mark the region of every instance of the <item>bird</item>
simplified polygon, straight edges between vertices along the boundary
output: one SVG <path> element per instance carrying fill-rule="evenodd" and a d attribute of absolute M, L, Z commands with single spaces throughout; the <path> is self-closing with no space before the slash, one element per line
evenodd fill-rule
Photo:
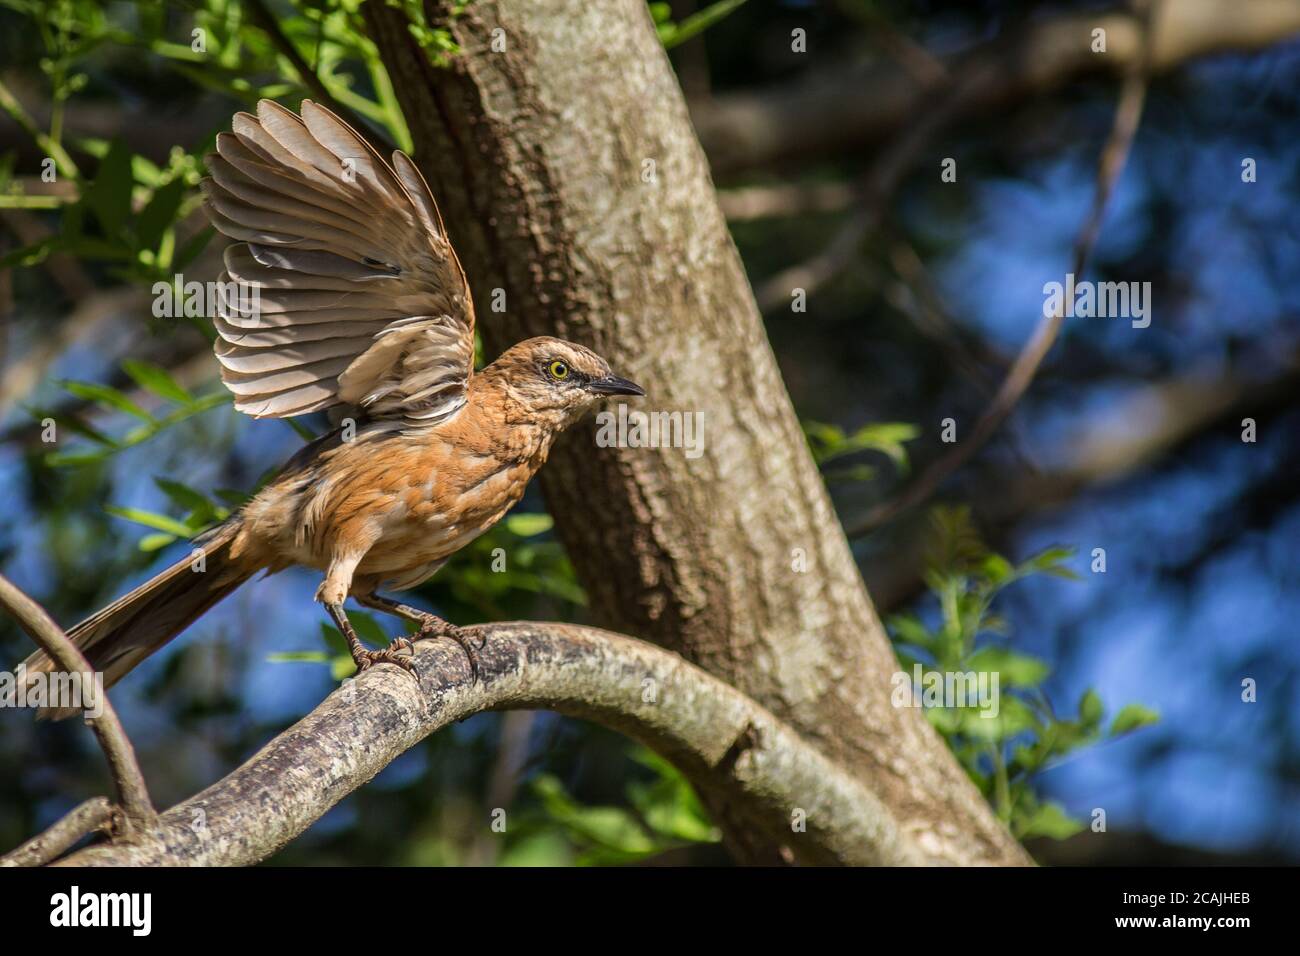
<path fill-rule="evenodd" d="M 493 526 L 520 500 L 529 481 L 545 463 L 555 438 L 603 398 L 646 394 L 640 386 L 613 373 L 608 362 L 583 345 L 544 335 L 517 343 L 479 371 L 475 371 L 475 315 L 469 286 L 430 189 L 412 160 L 398 149 L 387 163 L 354 129 L 327 108 L 305 98 L 298 114 L 264 98 L 253 113 L 235 113 L 230 131 L 218 134 L 201 187 L 207 217 L 228 239 L 216 296 L 214 353 L 237 410 L 255 418 L 286 418 L 326 410 L 335 427 L 299 450 L 274 477 L 229 518 L 193 541 L 194 551 L 67 632 L 108 688 L 254 575 L 300 566 L 323 573 L 315 596 L 344 637 L 358 671 L 386 662 L 413 673 L 412 640 L 450 636 L 464 648 L 477 681 L 479 661 L 475 647 L 461 627 L 383 594 L 411 589 L 430 578 L 453 554 Z M 375 651 L 363 646 L 344 610 L 347 599 L 415 623 L 416 633 Z M 24 662 L 29 677 L 57 666 L 42 650 Z M 42 716 L 63 718 L 79 711 L 51 706 Z"/>

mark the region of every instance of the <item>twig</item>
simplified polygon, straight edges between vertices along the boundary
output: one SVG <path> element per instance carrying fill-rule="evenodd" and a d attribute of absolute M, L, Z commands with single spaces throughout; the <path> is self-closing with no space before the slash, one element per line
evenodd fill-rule
<path fill-rule="evenodd" d="M 1063 300 L 1060 307 L 1041 319 L 1004 378 L 998 391 L 976 423 L 970 436 L 932 463 L 903 494 L 872 509 L 863 520 L 847 531 L 850 537 L 865 535 L 905 511 L 927 500 L 951 472 L 966 462 L 988 439 L 1010 413 L 1031 383 L 1040 365 L 1057 338 L 1065 318 L 1065 304 Z M 1111 131 L 1101 154 L 1092 206 L 1074 245 L 1071 274 L 1082 277 L 1099 235 L 1101 222 L 1111 194 L 1128 157 L 1143 109 L 1148 82 L 1148 64 L 1151 32 L 1146 33 L 1148 54 L 1135 60 L 1125 77 Z"/>
<path fill-rule="evenodd" d="M 852 206 L 858 198 L 858 192 L 850 184 L 839 182 L 824 183 L 789 183 L 764 186 L 750 186 L 718 191 L 718 202 L 728 222 L 743 222 L 771 218 L 794 217 L 820 213 L 839 213 Z"/>
<path fill-rule="evenodd" d="M 859 205 L 823 249 L 805 262 L 784 270 L 762 283 L 755 292 L 760 311 L 767 313 L 789 303 L 792 291 L 802 289 L 809 294 L 846 269 L 858 254 L 862 242 L 881 219 L 889 196 L 895 191 L 903 176 L 929 141 L 961 112 L 968 101 L 981 95 L 985 85 L 994 77 L 991 71 L 973 72 L 956 88 L 945 87 L 936 94 L 937 102 L 876 160 L 861 181 Z"/>
<path fill-rule="evenodd" d="M 11 852 L 0 857 L 0 867 L 21 867 L 42 866 L 54 861 L 89 833 L 97 831 L 111 832 L 116 810 L 107 798 L 100 796 L 91 799 L 81 804 L 41 834 L 33 838 Z"/>
<path fill-rule="evenodd" d="M 940 347 L 950 364 L 984 394 L 992 396 L 995 384 L 986 366 L 1005 368 L 1008 361 L 978 339 L 968 341 L 952 318 L 929 276 L 921 259 L 913 245 L 905 237 L 893 235 L 887 257 L 901 280 L 885 292 L 888 299 L 910 317 L 916 329 Z"/>
<path fill-rule="evenodd" d="M 851 60 L 819 67 L 795 82 L 785 79 L 758 88 L 717 94 L 709 100 L 691 104 L 693 121 L 718 181 L 734 179 L 738 174 L 859 151 L 891 139 L 926 113 L 933 89 L 893 61 L 866 66 Z M 983 41 L 942 59 L 954 84 L 960 85 L 971 71 L 993 70 L 995 75 L 983 87 L 982 95 L 965 103 L 964 117 L 1003 114 L 1016 104 L 1049 94 L 1074 79 L 1091 75 L 1121 76 L 1143 54 L 1142 24 L 1129 10 L 1089 10 L 1032 19 L 1024 28 Z M 1202 57 L 1234 51 L 1259 51 L 1300 34 L 1300 5 L 1290 0 L 1182 0 L 1165 4 L 1155 28 L 1153 72 L 1169 71 Z M 1092 29 L 1105 29 L 1108 48 L 1104 56 L 1091 52 L 1089 40 Z"/>
<path fill-rule="evenodd" d="M 97 737 L 109 764 L 119 802 L 125 816 L 128 838 L 132 838 L 152 828 L 157 818 L 133 749 L 106 694 L 99 690 L 87 691 L 95 693 L 95 701 L 102 708 L 99 716 L 86 718 Z M 65 673 L 89 676 L 95 671 L 75 645 L 41 607 L 0 574 L 0 607 L 7 611 Z"/>
<path fill-rule="evenodd" d="M 62 146 L 38 128 L 35 122 L 4 83 L 0 81 L 0 106 L 37 144 L 54 162 L 59 174 L 76 179 L 80 175 L 76 164 Z"/>
<path fill-rule="evenodd" d="M 453 641 L 423 640 L 414 648 L 419 680 L 394 667 L 377 666 L 344 683 L 310 713 L 225 778 L 161 815 L 158 828 L 131 844 L 89 847 L 59 862 L 63 865 L 247 865 L 266 859 L 427 734 L 482 711 L 544 709 L 593 720 L 643 742 L 673 762 L 703 792 L 738 808 L 754 831 L 779 841 L 801 862 L 828 864 L 916 864 L 928 858 L 874 793 L 761 706 L 732 687 L 658 646 L 596 629 L 560 624 L 508 623 L 469 629 L 482 640 L 479 681 L 472 680 L 465 654 Z M 793 833 L 789 821 L 795 808 L 805 811 L 806 831 Z M 485 809 L 482 827 L 491 825 Z"/>
<path fill-rule="evenodd" d="M 362 136 L 383 156 L 394 149 L 394 145 L 374 129 L 351 109 L 343 104 L 330 92 L 314 69 L 310 66 L 295 45 L 283 31 L 278 21 L 265 4 L 264 0 L 244 0 L 244 7 L 258 27 L 266 34 L 274 46 L 290 63 L 304 85 L 326 106 L 345 121 Z"/>

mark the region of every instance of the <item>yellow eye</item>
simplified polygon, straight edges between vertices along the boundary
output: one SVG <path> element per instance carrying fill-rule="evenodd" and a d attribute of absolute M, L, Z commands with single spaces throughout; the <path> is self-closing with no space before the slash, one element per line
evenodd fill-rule
<path fill-rule="evenodd" d="M 548 370 L 550 375 L 557 380 L 563 380 L 568 377 L 570 370 L 566 363 L 557 360 L 550 363 Z"/>

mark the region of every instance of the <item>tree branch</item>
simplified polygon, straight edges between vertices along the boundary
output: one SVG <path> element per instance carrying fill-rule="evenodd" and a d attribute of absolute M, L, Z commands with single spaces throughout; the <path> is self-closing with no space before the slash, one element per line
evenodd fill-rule
<path fill-rule="evenodd" d="M 353 110 L 337 100 L 281 27 L 279 21 L 267 7 L 264 0 L 244 0 L 244 6 L 253 22 L 265 33 L 279 53 L 287 59 L 305 87 L 324 105 L 344 120 L 361 135 L 382 155 L 392 152 L 394 145 L 384 135 L 376 130 Z"/>
<path fill-rule="evenodd" d="M 855 64 L 811 72 L 803 82 L 779 84 L 748 92 L 721 95 L 691 105 L 691 116 L 715 175 L 721 176 L 795 160 L 858 149 L 887 139 L 914 124 L 938 90 L 961 91 L 978 78 L 971 95 L 962 97 L 962 116 L 970 116 L 1054 90 L 1072 79 L 1091 74 L 1124 75 L 1142 55 L 1141 20 L 1125 10 L 1063 16 L 1033 23 L 1012 36 L 996 38 L 944 62 L 945 71 L 927 83 L 897 63 L 863 68 Z M 1262 49 L 1300 33 L 1300 5 L 1290 0 L 1182 0 L 1164 5 L 1153 25 L 1152 72 L 1166 72 L 1196 58 L 1219 53 Z M 1091 33 L 1096 27 L 1107 31 L 1106 53 L 1091 52 Z"/>
<path fill-rule="evenodd" d="M 114 829 L 115 815 L 120 812 L 103 796 L 93 798 L 79 805 L 43 833 L 31 839 L 13 851 L 0 857 L 0 867 L 19 867 L 42 866 L 54 861 L 89 833 L 97 831 L 110 832 Z"/>
<path fill-rule="evenodd" d="M 949 474 L 967 461 L 991 436 L 1011 412 L 1029 387 L 1041 364 L 1054 343 L 1066 318 L 1067 307 L 1063 300 L 1059 308 L 1042 317 L 1005 376 L 998 391 L 974 425 L 971 435 L 929 465 L 913 484 L 899 496 L 876 507 L 848 531 L 850 538 L 865 535 L 905 511 L 929 499 Z M 1100 155 L 1092 205 L 1074 245 L 1070 274 L 1082 278 L 1100 233 L 1101 222 L 1114 188 L 1125 165 L 1143 112 L 1149 76 L 1150 46 L 1147 55 L 1133 61 L 1122 87 L 1111 131 Z M 1156 9 L 1148 14 L 1154 17 L 1159 9 L 1171 5 L 1161 0 L 1151 0 Z M 1147 0 L 1140 0 L 1135 6 L 1147 7 Z"/>
<path fill-rule="evenodd" d="M 504 290 L 509 307 L 481 326 L 490 353 L 533 335 L 559 335 L 588 346 L 647 386 L 653 410 L 688 412 L 709 438 L 704 454 L 649 453 L 624 441 L 599 449 L 595 423 L 581 422 L 558 442 L 539 478 L 558 533 L 600 624 L 671 648 L 767 708 L 880 798 L 932 862 L 1018 864 L 1029 860 L 921 712 L 889 702 L 898 659 L 868 597 L 783 383 L 675 79 L 643 0 L 482 0 L 473 4 L 426 3 L 429 25 L 446 29 L 461 52 L 437 67 L 414 39 L 405 11 L 371 0 L 361 8 L 408 120 L 416 152 L 480 304 Z M 719 801 L 708 803 L 730 853 L 742 861 L 775 862 L 781 851 Z"/>
<path fill-rule="evenodd" d="M 153 827 L 157 817 L 131 744 L 106 694 L 89 676 L 96 672 L 75 645 L 41 607 L 0 574 L 0 607 L 9 613 L 65 673 L 82 675 L 83 695 L 94 694 L 94 701 L 102 708 L 99 717 L 85 717 L 99 741 L 110 767 L 119 801 L 125 817 L 127 839 Z"/>
<path fill-rule="evenodd" d="M 761 706 L 674 654 L 633 639 L 590 628 L 559 624 L 509 623 L 470 629 L 484 638 L 480 682 L 472 682 L 463 652 L 451 641 L 423 641 L 414 648 L 420 681 L 392 667 L 375 667 L 344 683 L 314 710 L 222 780 L 162 814 L 157 829 L 133 844 L 89 847 L 62 862 L 71 865 L 244 865 L 266 859 L 427 734 L 483 711 L 543 708 L 596 721 L 649 745 L 679 767 L 700 789 L 726 795 L 755 825 L 788 848 L 794 859 L 805 863 L 912 864 L 924 859 L 877 797 Z M 806 819 L 806 832 L 796 832 L 791 823 Z"/>

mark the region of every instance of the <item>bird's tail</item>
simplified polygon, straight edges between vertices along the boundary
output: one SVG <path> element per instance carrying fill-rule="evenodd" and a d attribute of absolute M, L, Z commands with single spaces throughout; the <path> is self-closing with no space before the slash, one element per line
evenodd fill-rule
<path fill-rule="evenodd" d="M 240 560 L 234 550 L 242 522 L 236 516 L 195 541 L 195 551 L 66 632 L 96 671 L 102 674 L 104 688 L 111 686 L 259 570 L 255 564 Z M 54 672 L 58 666 L 41 650 L 23 662 L 29 682 L 34 674 Z M 76 707 L 44 707 L 39 716 L 43 719 L 61 719 L 81 712 Z"/>

